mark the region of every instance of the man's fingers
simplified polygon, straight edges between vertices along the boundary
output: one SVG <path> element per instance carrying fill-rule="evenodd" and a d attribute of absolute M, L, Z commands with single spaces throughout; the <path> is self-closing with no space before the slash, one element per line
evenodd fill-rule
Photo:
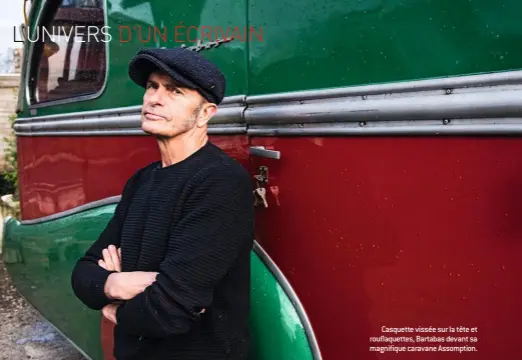
<path fill-rule="evenodd" d="M 102 308 L 102 313 L 105 318 L 110 321 L 116 324 L 115 311 L 115 307 L 112 305 L 106 305 L 106 306 Z"/>
<path fill-rule="evenodd" d="M 114 268 L 115 271 L 121 272 L 121 264 L 119 255 L 117 250 L 115 246 L 114 245 L 110 245 L 108 248 Z"/>
<path fill-rule="evenodd" d="M 103 268 L 107 270 L 108 270 L 106 265 L 104 261 L 100 259 L 98 262 L 98 265 Z"/>
<path fill-rule="evenodd" d="M 110 246 L 102 251 L 103 259 L 105 266 L 106 270 L 113 271 L 121 272 L 122 271 L 121 266 L 121 249 L 117 249 L 114 245 L 110 245 Z"/>
<path fill-rule="evenodd" d="M 150 282 L 149 286 L 150 285 L 156 281 L 156 278 L 159 273 L 157 272 L 153 272 L 149 273 L 150 275 Z"/>
<path fill-rule="evenodd" d="M 108 249 L 103 249 L 102 253 L 104 262 L 106 263 L 107 269 L 107 270 L 112 271 L 116 270 L 115 269 L 115 266 L 112 260 L 111 254 L 110 253 Z"/>

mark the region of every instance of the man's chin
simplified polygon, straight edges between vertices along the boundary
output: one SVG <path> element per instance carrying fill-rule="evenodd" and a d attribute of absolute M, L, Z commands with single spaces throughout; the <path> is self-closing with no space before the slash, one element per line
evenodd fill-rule
<path fill-rule="evenodd" d="M 141 127 L 144 132 L 150 135 L 160 135 L 162 134 L 161 129 L 159 129 L 152 124 L 145 122 L 143 122 Z"/>
<path fill-rule="evenodd" d="M 149 135 L 159 138 L 165 139 L 166 138 L 170 138 L 176 135 L 168 131 L 166 131 L 157 127 L 151 126 L 147 126 L 147 124 L 142 124 L 142 131 Z"/>
<path fill-rule="evenodd" d="M 175 129 L 171 128 L 167 128 L 159 123 L 152 121 L 144 121 L 141 125 L 142 131 L 150 135 L 163 138 L 171 138 L 181 136 L 195 130 L 195 128 Z"/>

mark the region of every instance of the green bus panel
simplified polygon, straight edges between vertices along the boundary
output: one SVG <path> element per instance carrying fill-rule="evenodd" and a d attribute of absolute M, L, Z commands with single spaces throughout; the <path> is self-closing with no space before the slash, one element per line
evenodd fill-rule
<path fill-rule="evenodd" d="M 51 221 L 30 225 L 23 225 L 13 218 L 6 222 L 4 230 L 3 256 L 8 270 L 13 279 L 14 286 L 36 309 L 73 342 L 94 360 L 102 360 L 103 356 L 100 346 L 100 312 L 94 311 L 85 306 L 77 299 L 72 291 L 70 277 L 74 265 L 103 230 L 113 213 L 116 205 L 112 204 L 78 213 Z M 295 307 L 285 290 L 260 256 L 252 250 L 252 308 L 251 325 L 255 360 L 313 360 L 312 353 L 303 324 Z"/>
<path fill-rule="evenodd" d="M 143 97 L 143 89 L 133 83 L 128 76 L 128 64 L 137 51 L 143 47 L 179 47 L 184 44 L 188 47 L 197 45 L 197 40 L 202 38 L 202 44 L 236 34 L 244 36 L 246 25 L 246 0 L 233 0 L 211 1 L 199 0 L 175 2 L 163 0 L 106 0 L 110 40 L 107 36 L 109 66 L 107 76 L 107 84 L 101 96 L 95 99 L 74 102 L 67 104 L 37 108 L 37 116 L 62 113 L 141 105 Z M 200 51 L 201 54 L 218 65 L 227 78 L 227 96 L 247 93 L 247 41 L 229 41 L 221 44 L 217 47 Z M 26 103 L 24 113 L 19 116 L 30 116 Z M 31 38 L 36 39 L 34 33 Z"/>
<path fill-rule="evenodd" d="M 263 29 L 262 42 L 253 37 L 249 51 L 249 95 L 403 81 L 520 69 L 522 65 L 522 28 L 520 18 L 522 11 L 522 2 L 510 0 L 332 0 L 293 1 L 249 0 L 248 20 L 250 24 Z"/>
<path fill-rule="evenodd" d="M 235 39 L 218 47 L 201 51 L 204 56 L 216 62 L 223 70 L 228 80 L 227 96 L 242 94 L 256 95 L 299 90 L 317 89 L 444 77 L 520 69 L 522 62 L 522 29 L 518 15 L 522 10 L 522 3 L 516 1 L 464 0 L 324 0 L 299 2 L 258 0 L 191 1 L 173 2 L 162 0 L 141 1 L 135 0 L 107 0 L 107 14 L 111 37 L 108 53 L 110 63 L 106 88 L 99 99 L 37 109 L 37 115 L 111 108 L 141 104 L 143 91 L 130 82 L 127 73 L 128 62 L 141 46 L 171 47 L 195 45 L 194 35 L 205 32 L 210 35 L 202 42 L 235 35 Z M 166 31 L 165 42 L 158 34 L 154 35 L 154 29 Z M 22 116 L 28 116 L 27 108 Z"/>

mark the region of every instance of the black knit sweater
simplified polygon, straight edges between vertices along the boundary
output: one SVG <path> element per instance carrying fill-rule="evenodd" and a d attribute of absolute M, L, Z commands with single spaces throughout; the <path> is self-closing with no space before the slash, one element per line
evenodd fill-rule
<path fill-rule="evenodd" d="M 117 311 L 114 355 L 118 360 L 139 359 L 181 359 L 192 360 L 245 359 L 249 358 L 250 338 L 248 326 L 250 301 L 250 256 L 254 235 L 254 222 L 251 179 L 245 168 L 212 143 L 208 142 L 205 146 L 181 162 L 165 167 L 159 161 L 139 170 L 127 181 L 115 213 L 98 239 L 78 261 L 72 273 L 72 287 L 77 297 L 91 309 L 99 310 L 111 301 L 104 293 L 104 285 L 110 272 L 97 265 L 102 250 L 112 244 L 122 248 L 122 271 L 159 271 L 156 281 L 142 293 L 120 305 Z M 207 309 L 202 315 L 197 315 L 202 309 Z"/>

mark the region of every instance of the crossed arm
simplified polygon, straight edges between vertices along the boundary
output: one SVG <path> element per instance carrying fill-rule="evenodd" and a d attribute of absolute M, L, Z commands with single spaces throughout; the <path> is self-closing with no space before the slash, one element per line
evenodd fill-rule
<path fill-rule="evenodd" d="M 187 212 L 171 231 L 164 259 L 158 268 L 158 272 L 121 272 L 120 254 L 118 250 L 119 242 L 109 242 L 102 239 L 111 238 L 119 239 L 119 230 L 108 237 L 105 233 L 79 262 L 73 282 L 76 286 L 78 297 L 91 308 L 101 310 L 104 316 L 128 333 L 156 338 L 161 338 L 176 334 L 186 333 L 199 319 L 201 314 L 212 306 L 215 289 L 235 264 L 238 256 L 248 256 L 252 245 L 253 233 L 253 215 L 252 190 L 248 174 L 230 174 L 229 169 L 222 167 L 208 172 L 206 177 L 200 181 L 185 204 Z M 111 224 L 106 233 L 111 234 Z M 119 217 L 114 217 L 117 225 Z"/>
<path fill-rule="evenodd" d="M 72 274 L 72 285 L 76 295 L 79 298 L 89 307 L 96 310 L 102 310 L 103 315 L 112 322 L 116 323 L 114 315 L 117 308 L 122 302 L 133 298 L 142 292 L 154 282 L 158 273 L 141 271 L 122 272 L 121 259 L 121 249 L 116 247 L 119 245 L 117 241 L 112 242 L 105 239 L 109 238 L 113 240 L 113 236 L 109 237 L 110 231 L 116 219 L 113 218 L 100 238 L 87 252 L 78 262 Z"/>
<path fill-rule="evenodd" d="M 128 180 L 122 192 L 122 199 L 116 208 L 114 214 L 99 237 L 78 261 L 75 266 L 71 275 L 72 288 L 76 296 L 91 309 L 100 310 L 105 309 L 104 314 L 108 314 L 107 310 L 111 310 L 115 306 L 105 307 L 111 304 L 116 305 L 135 296 L 142 291 L 153 282 L 157 273 L 139 272 L 121 272 L 121 251 L 116 248 L 120 246 L 120 238 L 121 228 L 125 214 L 128 201 L 137 173 Z"/>
<path fill-rule="evenodd" d="M 145 272 L 141 271 L 127 272 L 122 272 L 121 261 L 121 248 L 116 248 L 115 245 L 111 245 L 107 248 L 102 250 L 103 259 L 98 260 L 99 266 L 108 271 L 112 272 L 107 278 L 104 288 L 104 292 L 109 299 L 118 300 L 128 300 L 143 292 L 147 286 L 151 285 L 156 279 L 157 272 Z M 115 324 L 117 323 L 116 316 L 116 312 L 120 302 L 106 304 L 102 309 L 103 316 Z"/>
<path fill-rule="evenodd" d="M 149 286 L 155 282 L 158 272 L 146 272 L 142 271 L 122 272 L 121 259 L 121 248 L 116 248 L 116 246 L 111 244 L 106 248 L 102 250 L 102 254 L 103 258 L 98 261 L 99 266 L 111 273 L 107 278 L 104 287 L 104 293 L 107 298 L 116 301 L 103 306 L 102 311 L 103 316 L 113 323 L 117 325 L 116 313 L 121 301 L 129 300 L 141 293 Z M 205 309 L 201 309 L 200 314 L 205 313 Z"/>

